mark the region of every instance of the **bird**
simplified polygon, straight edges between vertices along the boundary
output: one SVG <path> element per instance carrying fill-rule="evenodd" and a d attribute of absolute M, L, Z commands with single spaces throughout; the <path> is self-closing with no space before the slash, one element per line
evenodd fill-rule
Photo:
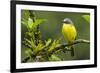
<path fill-rule="evenodd" d="M 75 26 L 71 19 L 67 18 L 66 18 L 64 19 L 63 20 L 62 33 L 64 37 L 64 38 L 68 44 L 72 44 L 76 39 L 77 35 L 77 31 Z M 73 46 L 71 46 L 67 47 L 71 50 L 71 56 L 74 56 L 74 50 Z"/>

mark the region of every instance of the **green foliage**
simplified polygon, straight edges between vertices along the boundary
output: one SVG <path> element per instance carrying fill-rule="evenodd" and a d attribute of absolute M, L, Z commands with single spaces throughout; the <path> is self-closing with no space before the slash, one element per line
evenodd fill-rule
<path fill-rule="evenodd" d="M 33 56 L 30 56 L 34 53 L 29 49 L 25 51 L 25 54 L 31 58 Z"/>
<path fill-rule="evenodd" d="M 26 25 L 28 29 L 32 29 L 33 25 L 33 20 L 30 18 L 28 18 L 28 25 Z"/>
<path fill-rule="evenodd" d="M 34 46 L 33 50 L 36 55 L 40 50 L 41 52 L 44 48 L 44 45 L 42 43 L 38 43 L 38 45 L 34 45 Z"/>
<path fill-rule="evenodd" d="M 61 59 L 60 58 L 53 54 L 54 55 L 50 55 L 52 56 L 48 59 L 51 61 L 61 61 Z"/>
<path fill-rule="evenodd" d="M 48 50 L 48 52 L 52 52 L 59 43 L 59 40 L 54 40 Z"/>
<path fill-rule="evenodd" d="M 83 15 L 82 17 L 88 22 L 90 22 L 90 15 Z"/>
<path fill-rule="evenodd" d="M 36 27 L 38 26 L 47 20 L 43 19 L 37 19 L 34 23 L 33 21 L 30 17 L 28 20 L 28 25 L 25 26 L 31 31 L 34 29 L 38 28 Z"/>
<path fill-rule="evenodd" d="M 35 21 L 33 21 L 34 19 L 32 19 L 32 17 L 30 16 L 30 12 L 27 10 L 26 11 L 22 11 L 22 19 L 21 22 L 22 24 L 24 24 L 29 31 L 36 30 L 36 29 L 40 24 L 42 24 L 43 22 L 48 21 L 46 19 L 36 19 Z M 35 18 L 35 17 L 34 17 Z"/>
<path fill-rule="evenodd" d="M 47 47 L 48 46 L 49 46 L 52 40 L 51 39 L 47 39 L 49 40 L 45 41 Z"/>
<path fill-rule="evenodd" d="M 54 60 L 60 60 L 57 56 L 48 54 L 53 50 L 54 50 L 55 46 L 59 44 L 59 40 L 55 40 L 53 41 L 50 37 L 47 41 L 45 40 L 46 41 L 41 40 L 41 36 L 40 29 L 38 28 L 42 23 L 48 21 L 45 19 L 36 19 L 36 18 L 31 11 L 22 11 L 22 18 L 21 23 L 28 29 L 26 33 L 25 31 L 25 37 L 24 38 L 23 45 L 27 47 L 28 49 L 29 47 L 29 49 L 25 51 L 25 54 L 31 58 L 32 60 L 32 57 L 35 62 L 36 59 L 36 62 L 38 57 L 39 57 L 41 58 L 37 60 L 39 61 Z M 35 58 L 34 59 L 33 56 L 34 54 Z M 33 19 L 32 15 L 33 16 L 35 17 Z M 35 20 L 34 22 L 34 19 Z"/>
<path fill-rule="evenodd" d="M 28 19 L 30 16 L 29 15 L 29 11 L 27 10 L 22 10 L 21 16 L 22 18 L 21 19 L 21 23 L 25 25 L 26 26 L 27 26 L 28 20 Z"/>
<path fill-rule="evenodd" d="M 35 28 L 47 20 L 45 19 L 37 19 L 33 24 L 33 28 Z"/>

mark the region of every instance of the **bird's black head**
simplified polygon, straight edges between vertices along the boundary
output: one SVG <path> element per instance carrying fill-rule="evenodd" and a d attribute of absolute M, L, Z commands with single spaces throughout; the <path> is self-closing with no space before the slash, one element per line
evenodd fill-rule
<path fill-rule="evenodd" d="M 70 20 L 72 19 L 66 18 L 63 20 L 63 23 L 69 24 L 73 24 L 74 23 Z"/>

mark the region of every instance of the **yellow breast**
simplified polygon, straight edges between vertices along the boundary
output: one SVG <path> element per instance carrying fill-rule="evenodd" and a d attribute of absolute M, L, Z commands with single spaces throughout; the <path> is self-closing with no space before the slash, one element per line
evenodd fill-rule
<path fill-rule="evenodd" d="M 77 35 L 76 29 L 75 29 L 74 25 L 68 24 L 63 24 L 62 31 L 62 33 L 65 39 L 68 43 L 72 43 L 75 39 Z"/>

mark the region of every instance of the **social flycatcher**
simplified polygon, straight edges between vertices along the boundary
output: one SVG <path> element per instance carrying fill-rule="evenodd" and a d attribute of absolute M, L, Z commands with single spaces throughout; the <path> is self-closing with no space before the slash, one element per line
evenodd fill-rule
<path fill-rule="evenodd" d="M 76 38 L 77 34 L 77 33 L 76 29 L 73 23 L 69 18 L 65 18 L 63 21 L 62 32 L 63 35 L 68 44 L 70 44 L 74 42 Z M 74 50 L 72 46 L 69 46 L 71 50 L 72 50 L 71 55 L 74 56 Z"/>

